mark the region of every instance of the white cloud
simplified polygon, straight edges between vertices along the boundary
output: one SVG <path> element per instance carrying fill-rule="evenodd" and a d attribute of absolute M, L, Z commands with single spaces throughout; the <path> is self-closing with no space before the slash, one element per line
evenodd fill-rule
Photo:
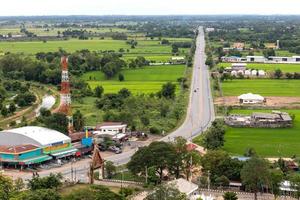
<path fill-rule="evenodd" d="M 300 14 L 300 0 L 84 0 L 5 0 L 0 0 L 0 15 L 4 16 L 13 15 L 95 15 L 112 15 L 116 14 L 137 15 L 153 15 L 182 14 Z"/>

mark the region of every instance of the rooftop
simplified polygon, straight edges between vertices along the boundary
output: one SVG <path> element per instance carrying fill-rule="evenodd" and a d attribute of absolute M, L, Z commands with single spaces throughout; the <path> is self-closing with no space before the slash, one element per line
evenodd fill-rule
<path fill-rule="evenodd" d="M 34 145 L 28 144 L 27 145 L 23 145 L 11 146 L 0 146 L 0 153 L 17 154 L 38 149 L 38 147 Z"/>
<path fill-rule="evenodd" d="M 97 125 L 96 128 L 97 129 L 101 128 L 99 127 L 113 126 L 128 126 L 125 124 L 122 123 L 124 122 L 104 122 L 102 123 Z"/>
<path fill-rule="evenodd" d="M 71 142 L 71 138 L 55 130 L 52 130 L 47 128 L 34 126 L 26 126 L 19 128 L 2 131 L 0 133 L 0 145 L 5 145 L 12 146 L 28 144 L 35 145 L 40 147 L 51 146 L 52 144 L 59 143 L 67 143 Z"/>
<path fill-rule="evenodd" d="M 175 185 L 179 191 L 188 195 L 192 194 L 192 193 L 198 189 L 198 185 L 195 184 L 186 180 L 187 179 L 180 178 L 169 182 L 169 184 L 175 184 Z"/>
<path fill-rule="evenodd" d="M 264 100 L 264 96 L 263 98 L 261 95 L 250 93 L 246 93 L 248 94 L 243 94 L 238 97 L 238 99 L 243 99 L 258 100 Z"/>

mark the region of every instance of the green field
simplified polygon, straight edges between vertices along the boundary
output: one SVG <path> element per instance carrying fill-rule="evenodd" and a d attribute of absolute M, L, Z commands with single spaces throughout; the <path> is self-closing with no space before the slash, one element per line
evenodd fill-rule
<path fill-rule="evenodd" d="M 171 45 L 161 45 L 159 40 L 152 40 L 148 39 L 138 40 L 138 45 L 132 50 L 130 45 L 126 44 L 126 41 L 122 40 L 114 40 L 107 38 L 102 40 L 98 38 L 93 39 L 85 40 L 72 39 L 68 40 L 52 41 L 48 41 L 45 43 L 42 41 L 22 41 L 14 42 L 0 42 L 0 52 L 24 53 L 25 54 L 34 54 L 38 52 L 46 52 L 57 51 L 60 47 L 69 52 L 73 52 L 77 50 L 85 49 L 89 49 L 90 51 L 109 50 L 113 50 L 117 51 L 121 48 L 125 49 L 125 50 L 129 49 L 129 54 L 151 54 L 155 54 L 169 54 L 171 57 Z M 169 38 L 171 42 L 188 41 L 187 38 L 180 39 L 174 38 Z M 180 53 L 184 53 L 188 51 L 188 49 L 180 49 Z"/>
<path fill-rule="evenodd" d="M 125 88 L 129 89 L 132 93 L 136 94 L 141 93 L 154 93 L 160 90 L 162 85 L 169 81 L 172 82 L 176 82 L 178 78 L 184 76 L 185 69 L 185 65 L 172 65 L 168 66 L 150 66 L 142 68 L 136 69 L 126 69 L 121 71 L 125 78 L 125 81 L 121 82 L 118 80 L 118 76 L 115 76 L 113 79 L 107 80 L 101 71 L 85 73 L 81 78 L 86 81 L 90 84 L 91 88 L 95 88 L 97 86 L 103 86 L 105 93 L 114 93 L 119 91 L 120 89 Z M 178 85 L 176 89 L 179 89 Z"/>
<path fill-rule="evenodd" d="M 226 131 L 225 138 L 225 144 L 224 149 L 233 155 L 243 155 L 247 148 L 254 148 L 259 155 L 267 157 L 290 157 L 294 155 L 300 156 L 300 147 L 299 143 L 300 139 L 300 110 L 287 110 L 285 111 L 291 114 L 295 114 L 295 119 L 293 128 L 280 128 L 276 129 L 260 128 L 236 128 L 228 127 Z M 249 114 L 253 112 L 272 112 L 269 110 L 234 110 L 230 112 L 232 113 Z"/>
<path fill-rule="evenodd" d="M 79 30 L 81 28 L 55 28 L 51 27 L 47 29 L 48 28 L 39 28 L 27 27 L 26 29 L 30 32 L 31 32 L 37 35 L 38 36 L 57 36 L 59 30 L 61 33 L 67 29 L 75 30 Z M 86 32 L 97 33 L 102 33 L 117 32 L 121 32 L 130 33 L 131 31 L 124 28 L 110 27 L 112 28 L 106 27 L 102 27 L 100 28 L 84 28 L 82 29 L 88 31 Z M 0 30 L 0 34 L 6 34 L 10 33 L 14 35 L 24 34 L 20 32 L 20 28 L 11 28 L 7 27 L 5 28 L 1 28 Z"/>
<path fill-rule="evenodd" d="M 266 71 L 271 72 L 275 71 L 276 69 L 280 69 L 284 72 L 300 72 L 300 64 L 274 64 L 256 63 L 247 63 L 247 68 L 252 69 L 261 69 Z M 227 67 L 231 66 L 231 63 L 219 63 L 218 65 L 219 67 L 224 66 L 222 67 Z"/>
<path fill-rule="evenodd" d="M 226 81 L 222 83 L 222 87 L 223 95 L 226 96 L 238 96 L 245 93 L 249 93 L 250 92 L 259 94 L 265 96 L 300 96 L 300 80 L 285 80 L 265 79 L 235 79 L 231 81 Z"/>
<path fill-rule="evenodd" d="M 74 111 L 75 112 L 76 110 L 80 110 L 80 111 L 83 115 L 85 119 L 86 124 L 91 125 L 95 125 L 100 122 L 102 121 L 102 119 L 103 111 L 97 108 L 96 107 L 95 105 L 96 97 L 83 97 L 81 102 L 74 100 L 72 103 L 72 108 Z"/>

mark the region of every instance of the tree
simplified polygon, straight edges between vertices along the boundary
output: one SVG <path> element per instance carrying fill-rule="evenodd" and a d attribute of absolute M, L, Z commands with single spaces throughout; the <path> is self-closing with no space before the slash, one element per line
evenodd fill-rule
<path fill-rule="evenodd" d="M 252 157 L 245 163 L 241 171 L 241 178 L 243 183 L 248 191 L 250 191 L 254 193 L 254 199 L 257 200 L 257 193 L 262 187 L 262 185 L 266 185 L 268 184 L 269 174 L 269 166 L 267 162 L 263 159 L 256 157 Z"/>
<path fill-rule="evenodd" d="M 11 200 L 9 199 L 13 196 L 14 190 L 13 182 L 9 177 L 3 176 L 5 175 L 0 174 L 0 199 L 3 200 Z"/>
<path fill-rule="evenodd" d="M 94 89 L 94 93 L 96 97 L 101 98 L 104 91 L 104 88 L 102 86 L 98 86 Z"/>
<path fill-rule="evenodd" d="M 293 173 L 289 175 L 288 178 L 288 179 L 291 183 L 292 189 L 293 189 L 297 192 L 295 192 L 297 199 L 300 199 L 300 174 L 298 173 Z"/>
<path fill-rule="evenodd" d="M 158 175 L 157 174 L 155 167 L 148 167 L 150 168 L 146 168 L 148 176 L 147 180 L 148 182 L 148 184 L 152 184 L 157 185 L 160 181 L 160 179 Z"/>
<path fill-rule="evenodd" d="M 244 154 L 244 156 L 249 157 L 257 156 L 257 154 L 254 148 L 250 147 L 251 148 L 247 148 Z"/>
<path fill-rule="evenodd" d="M 215 180 L 215 184 L 219 186 L 220 187 L 230 186 L 229 185 L 230 180 L 225 176 L 223 175 L 221 176 L 216 178 Z"/>
<path fill-rule="evenodd" d="M 74 129 L 77 131 L 82 131 L 84 127 L 85 123 L 85 120 L 82 114 L 79 110 L 75 110 L 77 111 L 73 114 L 73 119 Z"/>
<path fill-rule="evenodd" d="M 119 90 L 118 95 L 120 97 L 123 99 L 127 98 L 131 96 L 131 92 L 126 88 L 121 88 L 123 89 Z"/>
<path fill-rule="evenodd" d="M 192 169 L 200 165 L 201 161 L 201 157 L 198 152 L 194 151 L 190 151 L 188 152 L 184 155 L 183 163 L 184 161 L 183 170 L 185 173 L 187 180 L 189 180 L 191 173 Z"/>
<path fill-rule="evenodd" d="M 263 51 L 263 55 L 267 58 L 273 56 L 277 55 L 276 54 L 274 49 L 272 47 L 271 49 L 267 49 Z"/>
<path fill-rule="evenodd" d="M 213 150 L 222 147 L 224 144 L 225 139 L 224 138 L 225 133 L 225 129 L 222 121 L 218 120 L 217 120 L 213 122 L 212 125 L 207 132 L 208 133 L 205 133 L 203 141 L 204 145 L 205 148 Z"/>
<path fill-rule="evenodd" d="M 231 180 L 240 180 L 240 172 L 243 166 L 242 162 L 236 159 L 231 159 L 227 152 L 226 152 L 219 150 L 215 150 L 211 151 L 211 150 L 207 152 L 207 154 L 202 157 L 201 160 L 202 171 L 206 174 L 210 173 L 211 177 L 211 180 L 212 184 L 215 184 L 215 180 L 219 177 L 224 176 Z"/>
<path fill-rule="evenodd" d="M 150 124 L 150 120 L 148 116 L 144 115 L 140 117 L 140 120 L 144 126 L 148 126 Z"/>
<path fill-rule="evenodd" d="M 231 192 L 225 192 L 223 196 L 223 199 L 226 200 L 238 200 L 238 198 L 236 194 L 237 193 Z"/>
<path fill-rule="evenodd" d="M 6 117 L 8 114 L 8 109 L 4 106 L 3 108 L 2 106 L 1 113 L 3 116 L 4 117 Z"/>
<path fill-rule="evenodd" d="M 179 48 L 178 45 L 174 44 L 172 44 L 172 54 L 177 54 L 179 52 Z"/>
<path fill-rule="evenodd" d="M 211 69 L 214 65 L 214 62 L 212 56 L 208 56 L 206 59 L 205 64 L 206 65 L 210 67 Z"/>
<path fill-rule="evenodd" d="M 186 195 L 178 190 L 175 185 L 169 184 L 164 184 L 157 186 L 154 190 L 154 191 L 149 194 L 146 198 L 146 200 L 186 200 L 188 199 Z"/>
<path fill-rule="evenodd" d="M 50 189 L 55 189 L 57 190 L 62 184 L 62 178 L 63 178 L 61 174 L 56 174 L 50 173 L 50 175 L 45 177 L 40 177 L 37 175 L 35 175 L 29 180 L 27 185 L 30 190 Z"/>
<path fill-rule="evenodd" d="M 111 179 L 116 172 L 116 166 L 112 163 L 114 162 L 108 161 L 106 161 L 104 167 L 105 165 L 105 171 L 107 175 L 107 178 L 110 179 Z"/>
<path fill-rule="evenodd" d="M 292 79 L 293 78 L 293 74 L 288 72 L 286 73 L 285 74 L 286 78 L 288 79 Z"/>
<path fill-rule="evenodd" d="M 173 99 L 175 98 L 176 86 L 176 85 L 170 82 L 167 83 L 162 86 L 161 92 L 160 90 L 159 95 L 160 96 L 162 96 L 168 99 Z"/>
<path fill-rule="evenodd" d="M 274 73 L 275 78 L 280 79 L 283 75 L 282 71 L 280 69 L 276 69 Z"/>
<path fill-rule="evenodd" d="M 36 190 L 23 193 L 20 197 L 17 198 L 17 200 L 60 200 L 62 199 L 59 193 L 56 191 L 52 189 L 38 189 L 40 190 Z"/>
<path fill-rule="evenodd" d="M 119 78 L 120 83 L 121 82 L 125 80 L 123 79 L 125 79 L 123 74 L 120 73 L 118 78 Z"/>
<path fill-rule="evenodd" d="M 176 152 L 172 144 L 159 141 L 161 142 L 152 142 L 149 146 L 140 148 L 139 149 L 132 157 L 128 164 L 127 165 L 129 170 L 134 174 L 139 174 L 141 173 L 145 175 L 145 169 L 151 167 L 155 167 L 156 172 L 160 175 L 159 176 L 161 181 L 163 177 L 163 171 L 166 170 L 170 170 L 176 158 L 177 157 Z"/>
<path fill-rule="evenodd" d="M 61 132 L 67 134 L 68 130 L 67 131 L 68 125 L 68 120 L 65 114 L 61 113 L 55 113 L 48 117 L 42 117 L 42 120 L 43 122 L 48 128 L 56 130 Z"/>
<path fill-rule="evenodd" d="M 22 191 L 23 188 L 24 190 L 25 184 L 22 178 L 17 178 L 14 182 L 14 186 L 16 191 L 18 192 Z"/>
<path fill-rule="evenodd" d="M 282 171 L 277 169 L 271 169 L 270 172 L 270 182 L 271 192 L 273 193 L 275 200 L 279 196 L 281 191 L 280 192 L 280 187 L 283 180 L 283 177 L 284 175 Z"/>
<path fill-rule="evenodd" d="M 63 198 L 65 200 L 122 200 L 122 198 L 120 195 L 113 192 L 108 188 L 104 186 L 98 185 L 92 185 L 92 186 L 85 188 L 76 190 L 71 193 Z"/>

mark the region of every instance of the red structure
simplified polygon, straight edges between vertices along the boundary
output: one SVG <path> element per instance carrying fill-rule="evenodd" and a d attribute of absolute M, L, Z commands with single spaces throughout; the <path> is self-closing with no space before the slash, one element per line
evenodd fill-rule
<path fill-rule="evenodd" d="M 57 111 L 66 115 L 68 119 L 68 130 L 69 134 L 73 133 L 73 120 L 71 106 L 71 100 L 70 85 L 68 71 L 68 58 L 65 56 L 64 55 L 61 59 L 61 68 L 62 72 L 61 77 L 61 84 L 60 101 L 60 105 Z"/>

